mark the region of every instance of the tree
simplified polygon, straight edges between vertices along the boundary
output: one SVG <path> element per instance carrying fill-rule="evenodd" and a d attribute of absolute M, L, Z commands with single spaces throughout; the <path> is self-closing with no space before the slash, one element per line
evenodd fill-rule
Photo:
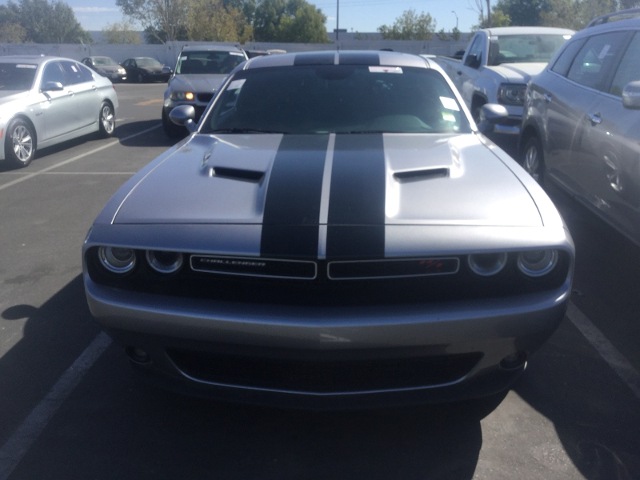
<path fill-rule="evenodd" d="M 190 6 L 189 11 L 187 15 L 188 27 L 187 33 L 190 40 L 201 41 L 214 41 L 237 42 L 243 43 L 251 39 L 253 31 L 251 25 L 247 23 L 245 15 L 242 11 L 232 6 L 226 6 L 224 0 L 192 0 Z"/>
<path fill-rule="evenodd" d="M 400 17 L 396 18 L 395 22 L 392 26 L 384 25 L 377 28 L 384 39 L 393 40 L 429 40 L 433 37 L 436 27 L 436 23 L 429 13 L 425 13 L 417 14 L 415 10 L 411 9 L 405 11 Z"/>
<path fill-rule="evenodd" d="M 102 32 L 108 44 L 139 44 L 141 41 L 139 33 L 135 31 L 131 23 L 124 21 L 125 22 L 111 24 L 107 25 L 102 31 Z"/>
<path fill-rule="evenodd" d="M 50 3 L 45 0 L 23 0 L 18 4 L 10 1 L 0 9 L 0 26 L 5 35 L 12 35 L 14 39 L 20 37 L 21 41 L 39 43 L 92 43 L 92 38 L 79 24 L 72 9 L 64 2 L 55 2 Z"/>
<path fill-rule="evenodd" d="M 189 0 L 116 0 L 116 5 L 121 8 L 123 14 L 141 25 L 143 28 L 148 41 L 164 43 L 164 42 L 185 39 L 187 28 L 187 15 Z"/>
<path fill-rule="evenodd" d="M 324 43 L 328 41 L 326 30 L 326 16 L 318 9 L 304 0 L 262 0 L 258 5 L 255 11 L 254 22 L 254 33 L 256 41 L 313 43 Z"/>

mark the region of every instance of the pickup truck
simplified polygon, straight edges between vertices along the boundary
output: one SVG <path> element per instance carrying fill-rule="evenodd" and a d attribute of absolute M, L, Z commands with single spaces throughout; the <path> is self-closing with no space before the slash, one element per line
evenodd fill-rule
<path fill-rule="evenodd" d="M 541 72 L 559 47 L 576 32 L 572 30 L 548 27 L 500 27 L 480 30 L 474 34 L 461 58 L 437 56 L 434 59 L 449 76 L 458 89 L 476 121 L 479 119 L 482 106 L 487 103 L 504 105 L 508 112 L 508 116 L 502 123 L 495 125 L 493 133 L 500 135 L 517 136 L 520 130 L 526 86 L 531 77 Z"/>

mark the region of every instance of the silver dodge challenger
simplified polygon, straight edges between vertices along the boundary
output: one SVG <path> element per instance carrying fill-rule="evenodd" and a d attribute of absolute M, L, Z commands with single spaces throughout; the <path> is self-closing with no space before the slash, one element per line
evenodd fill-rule
<path fill-rule="evenodd" d="M 171 119 L 191 131 L 189 136 L 142 169 L 113 196 L 90 229 L 83 247 L 84 282 L 90 310 L 101 326 L 123 346 L 134 366 L 167 387 L 228 400 L 314 408 L 456 401 L 504 392 L 523 371 L 530 357 L 554 331 L 563 318 L 570 295 L 574 260 L 574 244 L 561 216 L 540 186 L 511 158 L 482 135 L 446 75 L 429 59 L 393 52 L 324 51 L 256 57 L 240 65 L 229 75 L 197 125 L 192 105 L 173 109 Z M 485 109 L 487 124 L 500 118 L 499 109 Z"/>

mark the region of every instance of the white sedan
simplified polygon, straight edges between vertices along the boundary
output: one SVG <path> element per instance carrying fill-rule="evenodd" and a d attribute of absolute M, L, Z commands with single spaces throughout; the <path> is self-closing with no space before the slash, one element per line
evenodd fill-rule
<path fill-rule="evenodd" d="M 111 82 L 75 60 L 57 57 L 35 56 L 10 56 L 0 57 L 0 138 L 4 143 L 4 148 L 0 148 L 0 163 L 5 162 L 14 168 L 27 167 L 36 155 L 36 150 L 95 132 L 104 137 L 113 135 L 115 128 L 115 117 L 118 106 L 117 95 Z"/>

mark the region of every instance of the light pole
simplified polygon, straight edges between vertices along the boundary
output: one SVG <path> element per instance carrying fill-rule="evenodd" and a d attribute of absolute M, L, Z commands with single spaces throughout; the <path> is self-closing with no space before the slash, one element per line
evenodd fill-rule
<path fill-rule="evenodd" d="M 452 10 L 452 12 L 455 16 L 456 20 L 456 24 L 455 29 L 458 30 L 458 16 L 456 12 L 454 11 L 456 10 Z"/>

